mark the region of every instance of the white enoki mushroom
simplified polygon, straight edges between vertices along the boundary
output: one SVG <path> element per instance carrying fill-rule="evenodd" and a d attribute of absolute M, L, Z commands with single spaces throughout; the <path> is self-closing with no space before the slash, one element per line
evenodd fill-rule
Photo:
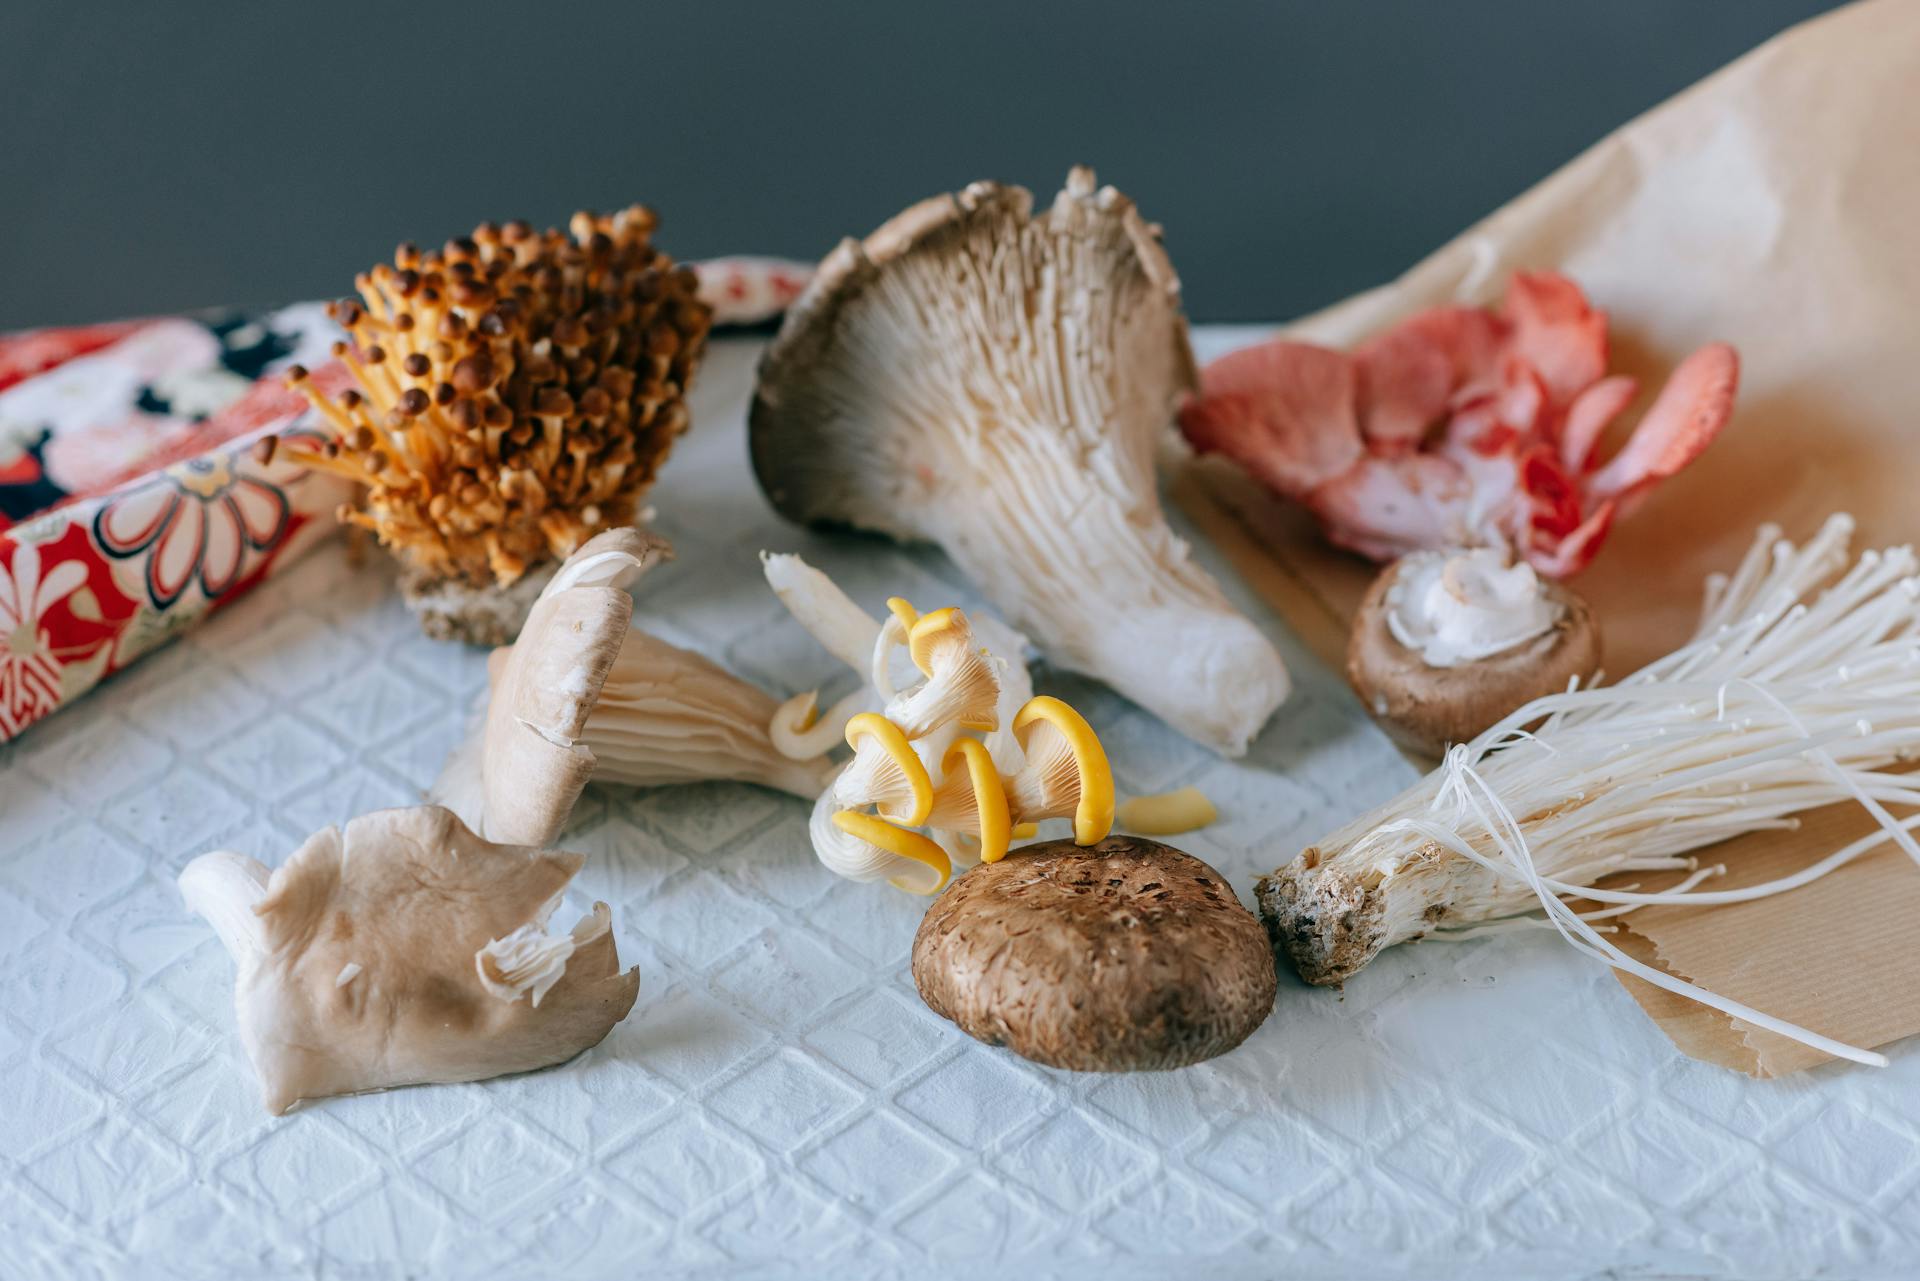
<path fill-rule="evenodd" d="M 1866 553 L 1822 591 L 1846 563 L 1853 521 L 1838 514 L 1802 549 L 1766 525 L 1735 574 L 1709 579 L 1702 621 L 1692 641 L 1614 686 L 1574 690 L 1536 700 L 1449 754 L 1443 766 L 1393 802 L 1333 834 L 1260 885 L 1261 903 L 1305 978 L 1337 982 L 1393 943 L 1536 909 L 1577 949 L 1663 988 L 1835 1056 L 1878 1065 L 1883 1057 L 1784 1022 L 1637 962 L 1603 939 L 1589 919 L 1656 903 L 1710 905 L 1749 901 L 1803 886 L 1891 840 L 1920 863 L 1914 818 L 1896 822 L 1888 805 L 1920 805 L 1920 780 L 1888 768 L 1920 755 L 1920 566 L 1909 547 Z M 1798 812 L 1850 799 L 1865 806 L 1882 828 L 1788 877 L 1736 890 L 1695 889 L 1719 869 L 1699 867 L 1686 853 L 1750 831 L 1795 826 Z M 1684 870 L 1692 875 L 1663 893 L 1594 888 L 1593 883 L 1616 872 Z M 1605 905 L 1584 919 L 1562 900 L 1567 896 Z"/>

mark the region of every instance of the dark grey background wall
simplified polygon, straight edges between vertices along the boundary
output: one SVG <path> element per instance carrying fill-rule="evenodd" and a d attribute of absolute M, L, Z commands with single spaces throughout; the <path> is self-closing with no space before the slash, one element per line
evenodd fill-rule
<path fill-rule="evenodd" d="M 1072 162 L 1089 161 L 1164 225 L 1197 319 L 1275 319 L 1302 312 L 1388 276 L 1620 123 L 1831 0 L 1607 0 L 1368 0 L 1354 3 L 976 0 L 963 6 L 863 3 L 422 3 L 382 5 L 121 3 L 110 8 L 8 0 L 0 9 L 0 328 L 331 294 L 402 239 L 440 240 L 488 217 L 560 221 L 573 209 L 647 200 L 663 213 L 662 243 L 682 257 L 751 250 L 811 258 L 918 197 L 988 176 L 1052 190 Z"/>

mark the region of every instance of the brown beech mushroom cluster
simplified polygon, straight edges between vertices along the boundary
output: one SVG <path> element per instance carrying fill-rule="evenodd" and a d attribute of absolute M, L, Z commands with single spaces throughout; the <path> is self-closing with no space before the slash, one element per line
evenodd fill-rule
<path fill-rule="evenodd" d="M 579 855 L 491 843 L 478 837 L 444 808 L 420 807 L 372 813 L 314 835 L 273 872 L 250 857 L 227 852 L 202 855 L 181 872 L 180 885 L 188 906 L 212 923 L 236 964 L 237 1026 L 270 1111 L 281 1114 L 299 1100 L 418 1084 L 470 1081 L 557 1064 L 600 1042 L 636 1002 L 639 970 L 620 971 L 607 904 L 599 903 L 567 933 L 550 934 L 545 925 L 583 861 Z"/>
<path fill-rule="evenodd" d="M 536 600 L 518 640 L 489 656 L 490 689 L 485 717 L 451 758 L 431 793 L 489 839 L 539 846 L 556 840 L 589 778 L 637 787 L 722 779 L 754 783 L 813 800 L 833 769 L 823 753 L 796 760 L 777 750 L 768 732 L 780 705 L 770 696 L 707 659 L 632 627 L 631 581 L 672 554 L 665 539 L 627 527 L 599 534 L 567 559 Z"/>
<path fill-rule="evenodd" d="M 1493 548 L 1417 552 L 1389 565 L 1374 581 L 1355 616 L 1347 654 L 1347 677 L 1364 704 L 1404 748 L 1438 757 L 1450 743 L 1465 743 L 1515 709 L 1536 698 L 1589 682 L 1600 669 L 1600 632 L 1586 602 L 1570 589 Z"/>
<path fill-rule="evenodd" d="M 330 311 L 352 338 L 334 348 L 356 385 L 331 398 L 298 366 L 287 374 L 336 432 L 321 451 L 300 450 L 301 460 L 364 484 L 363 502 L 342 517 L 371 531 L 403 560 L 403 588 L 430 633 L 495 645 L 510 638 L 539 584 L 528 572 L 566 556 L 599 530 L 633 523 L 637 503 L 688 420 L 684 397 L 712 321 L 693 272 L 652 246 L 653 212 L 635 205 L 611 216 L 576 213 L 569 234 L 516 222 L 483 225 L 431 253 L 403 244 L 393 260 L 357 277 L 359 300 L 337 302 Z"/>
<path fill-rule="evenodd" d="M 846 240 L 823 262 L 763 359 L 749 421 L 754 469 L 773 505 L 792 521 L 856 527 L 941 545 L 1012 625 L 1030 634 L 1050 658 L 1103 680 L 1190 737 L 1226 754 L 1240 754 L 1288 693 L 1288 677 L 1273 646 L 1227 599 L 1164 520 L 1156 485 L 1155 452 L 1195 377 L 1175 273 L 1153 229 L 1125 197 L 1080 167 L 1044 212 L 1025 189 L 982 182 L 911 206 L 861 241 Z"/>
<path fill-rule="evenodd" d="M 1276 994 L 1275 962 L 1262 927 L 1215 870 L 1192 856 L 1153 841 L 1115 835 L 1087 848 L 1059 840 L 1024 847 L 966 872 L 933 904 L 920 925 L 912 951 L 913 980 L 928 1006 L 972 1036 L 1047 1066 L 1086 1071 L 1158 1070 L 1186 1066 L 1225 1053 L 1243 1042 L 1270 1013 Z"/>

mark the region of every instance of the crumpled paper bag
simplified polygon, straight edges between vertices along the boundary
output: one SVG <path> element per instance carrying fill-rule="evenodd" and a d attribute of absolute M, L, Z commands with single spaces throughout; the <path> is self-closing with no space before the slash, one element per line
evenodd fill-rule
<path fill-rule="evenodd" d="M 1604 624 L 1607 670 L 1624 675 L 1687 639 L 1707 573 L 1735 565 L 1761 522 L 1775 521 L 1792 537 L 1810 537 L 1830 511 L 1851 511 L 1860 521 L 1856 548 L 1914 541 L 1920 534 L 1920 137 L 1920 3 L 1870 0 L 1794 28 L 1617 132 L 1395 280 L 1289 327 L 1292 336 L 1344 348 L 1417 310 L 1443 302 L 1491 303 L 1515 269 L 1556 268 L 1573 277 L 1613 319 L 1614 365 L 1656 389 L 1679 358 L 1709 339 L 1732 341 L 1742 356 L 1742 383 L 1733 422 L 1705 455 L 1615 528 L 1593 567 L 1576 581 Z M 1920 913 L 1920 867 L 1885 850 L 1809 888 L 1751 904 L 1711 909 L 1650 908 L 1627 918 L 1643 956 L 1718 992 L 1851 1043 L 1870 1047 L 1920 1032 L 1920 952 L 1901 942 Z M 1311 639 L 1336 645 L 1374 570 L 1320 541 L 1308 521 L 1211 463 L 1188 480 L 1234 510 L 1272 562 L 1250 574 Z M 1623 977 L 1642 1005 L 1688 1054 L 1764 1077 L 1802 1069 L 1824 1056 Z M 1854 806 L 1812 815 L 1797 833 L 1754 835 L 1704 853 L 1737 869 L 1733 885 L 1799 866 L 1870 830 L 1873 821 Z"/>

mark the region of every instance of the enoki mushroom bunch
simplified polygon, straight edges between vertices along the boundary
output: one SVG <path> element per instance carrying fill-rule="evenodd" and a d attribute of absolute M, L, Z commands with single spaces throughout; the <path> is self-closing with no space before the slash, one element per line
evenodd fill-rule
<path fill-rule="evenodd" d="M 1076 843 L 1089 846 L 1104 838 L 1113 825 L 1114 795 L 1111 770 L 1097 737 L 1080 714 L 1056 697 L 1031 697 L 1011 716 L 1011 738 L 1002 732 L 1002 663 L 980 644 L 965 613 L 952 607 L 921 615 L 902 598 L 893 598 L 888 620 L 875 626 L 870 675 L 885 704 L 883 712 L 858 711 L 845 720 L 844 737 L 854 755 L 819 797 L 809 828 L 817 855 L 832 871 L 856 880 L 884 880 L 915 893 L 934 894 L 950 879 L 954 862 L 998 862 L 1017 836 L 1031 835 L 1035 824 L 1050 818 L 1073 818 Z M 777 747 L 797 753 L 818 752 L 815 694 L 803 694 L 781 708 L 770 733 Z M 896 692 L 889 673 L 892 652 L 903 644 L 922 679 Z M 839 711 L 868 697 L 862 689 L 825 718 L 829 728 Z"/>
<path fill-rule="evenodd" d="M 1590 922 L 1653 903 L 1725 904 L 1791 891 L 1892 840 L 1920 863 L 1912 831 L 1920 816 L 1896 821 L 1888 807 L 1920 805 L 1920 781 L 1895 767 L 1920 753 L 1920 567 L 1909 547 L 1864 553 L 1848 567 L 1851 518 L 1837 514 L 1802 548 L 1766 526 L 1734 575 L 1709 579 L 1702 621 L 1689 643 L 1614 686 L 1574 689 L 1530 702 L 1446 758 L 1444 765 L 1391 803 L 1338 831 L 1259 884 L 1258 895 L 1274 934 L 1308 981 L 1337 983 L 1393 943 L 1537 910 L 1577 949 L 1655 984 L 1833 1055 L 1876 1064 L 1885 1060 L 1698 988 L 1624 955 Z M 1744 832 L 1794 826 L 1797 812 L 1848 799 L 1865 806 L 1881 829 L 1786 878 L 1738 890 L 1700 889 L 1722 867 L 1700 867 L 1688 853 Z M 1681 883 L 1662 893 L 1593 887 L 1616 872 L 1686 871 Z M 1577 914 L 1569 897 L 1602 905 Z"/>
<path fill-rule="evenodd" d="M 418 572 L 474 586 L 509 585 L 544 560 L 564 558 L 599 529 L 630 524 L 639 498 L 689 419 L 682 399 L 710 327 L 711 310 L 696 298 L 696 275 L 650 245 L 655 215 L 635 205 L 610 217 L 576 213 L 568 233 L 534 230 L 523 221 L 483 225 L 432 253 L 402 244 L 393 260 L 355 278 L 360 300 L 337 302 L 329 311 L 352 337 L 333 348 L 358 385 L 331 398 L 298 366 L 287 374 L 336 431 L 321 451 L 300 451 L 301 461 L 355 479 L 367 488 L 361 509 L 343 511 L 343 519 L 368 528 Z"/>

